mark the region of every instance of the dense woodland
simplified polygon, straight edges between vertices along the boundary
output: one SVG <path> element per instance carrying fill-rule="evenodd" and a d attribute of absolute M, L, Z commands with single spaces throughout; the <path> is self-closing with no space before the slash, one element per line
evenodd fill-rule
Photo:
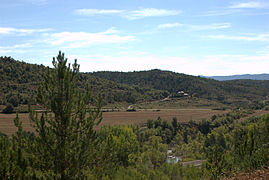
<path fill-rule="evenodd" d="M 73 66 L 69 66 L 61 51 L 57 57 L 53 59 L 53 69 L 47 69 L 45 74 L 40 74 L 43 80 L 38 86 L 36 100 L 46 111 L 39 113 L 33 110 L 29 103 L 29 119 L 36 132 L 24 132 L 18 115 L 13 121 L 18 130 L 11 138 L 1 133 L 0 138 L 0 179 L 146 179 L 215 179 L 232 176 L 236 172 L 253 170 L 268 165 L 269 155 L 269 116 L 253 117 L 243 120 L 254 110 L 237 108 L 227 114 L 215 115 L 210 119 L 205 119 L 199 122 L 180 123 L 175 117 L 170 123 L 166 120 L 160 118 L 147 120 L 146 126 L 104 126 L 98 131 L 94 131 L 94 126 L 99 124 L 102 119 L 102 97 L 90 95 L 89 87 L 83 90 L 76 84 L 81 77 L 76 60 Z M 202 167 L 185 166 L 184 162 L 193 160 L 204 160 Z M 172 155 L 180 158 L 178 163 L 167 161 L 168 149 Z"/>

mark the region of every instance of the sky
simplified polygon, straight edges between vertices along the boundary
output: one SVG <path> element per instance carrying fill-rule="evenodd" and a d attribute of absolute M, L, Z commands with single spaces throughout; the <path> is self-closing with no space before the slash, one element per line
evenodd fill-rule
<path fill-rule="evenodd" d="M 0 56 L 10 56 L 14 59 L 30 63 L 51 66 L 52 57 L 56 57 L 60 49 L 64 53 L 70 63 L 77 59 L 81 72 L 88 72 L 108 70 L 113 71 L 135 71 L 155 69 L 168 70 L 193 75 L 203 75 L 207 76 L 220 75 L 249 74 L 269 73 L 269 0 L 263 0 L 258 1 L 232 0 L 130 0 L 43 0 L 0 0 Z"/>

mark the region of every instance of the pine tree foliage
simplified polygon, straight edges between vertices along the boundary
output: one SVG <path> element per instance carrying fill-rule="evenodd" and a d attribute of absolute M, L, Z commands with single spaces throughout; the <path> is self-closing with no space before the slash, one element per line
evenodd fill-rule
<path fill-rule="evenodd" d="M 0 179 L 23 179 L 27 177 L 26 172 L 28 165 L 24 154 L 24 149 L 25 139 L 23 138 L 22 123 L 19 119 L 18 114 L 16 114 L 16 118 L 14 120 L 14 124 L 17 128 L 17 133 L 13 134 L 11 139 L 10 139 L 6 136 L 0 136 Z"/>
<path fill-rule="evenodd" d="M 79 66 L 75 60 L 74 65 L 67 64 L 67 59 L 65 58 L 63 53 L 59 52 L 58 58 L 53 58 L 53 62 L 54 69 L 47 69 L 47 73 L 44 80 L 39 87 L 37 100 L 39 104 L 43 106 L 46 110 L 40 115 L 29 107 L 30 117 L 31 122 L 36 131 L 35 146 L 33 149 L 37 162 L 37 166 L 41 172 L 45 172 L 46 176 L 61 179 L 66 179 L 71 177 L 76 178 L 82 178 L 84 173 L 90 166 L 90 157 L 94 148 L 95 138 L 94 124 L 95 125 L 99 124 L 102 118 L 101 105 L 102 107 L 101 98 L 97 98 L 95 105 L 91 104 L 92 99 L 88 90 L 82 94 L 76 87 L 76 83 L 79 71 Z"/>

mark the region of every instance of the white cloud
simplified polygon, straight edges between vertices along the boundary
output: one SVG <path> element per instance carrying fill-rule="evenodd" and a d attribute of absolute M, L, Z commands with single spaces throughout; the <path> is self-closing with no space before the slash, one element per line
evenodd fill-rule
<path fill-rule="evenodd" d="M 78 32 L 63 32 L 50 34 L 48 39 L 46 41 L 53 45 L 63 45 L 67 48 L 78 48 L 83 47 L 94 44 L 98 44 L 117 43 L 124 43 L 135 40 L 135 37 L 130 35 L 125 36 L 121 36 L 114 33 L 118 32 L 115 28 L 111 28 L 107 30 L 108 31 L 98 33 Z"/>
<path fill-rule="evenodd" d="M 268 72 L 269 60 L 269 55 L 256 56 L 236 55 L 231 55 L 227 54 L 221 55 L 214 55 L 199 57 L 178 57 L 164 56 L 160 57 L 146 53 L 136 56 L 125 54 L 122 56 L 89 56 L 73 55 L 72 58 L 77 58 L 81 68 L 81 72 L 104 71 L 102 70 L 115 71 L 136 71 L 145 70 L 156 69 L 168 70 L 176 72 L 194 75 L 205 75 L 209 76 L 214 75 L 225 75 L 240 74 L 253 73 L 251 74 L 260 73 L 264 73 Z"/>
<path fill-rule="evenodd" d="M 126 18 L 130 20 L 134 20 L 143 18 L 148 17 L 155 17 L 168 16 L 172 16 L 177 15 L 181 13 L 181 11 L 177 10 L 158 9 L 154 8 L 142 8 L 138 10 L 129 11 L 125 10 L 119 10 L 111 9 L 107 10 L 103 9 L 79 9 L 75 10 L 75 13 L 79 15 L 93 16 L 96 15 L 109 15 L 113 14 L 118 15 L 124 18 Z"/>
<path fill-rule="evenodd" d="M 250 12 L 246 10 L 248 9 L 267 9 L 269 8 L 269 4 L 268 2 L 254 1 L 251 1 L 247 2 L 241 2 L 233 3 L 232 5 L 216 10 L 209 11 L 205 12 L 199 16 L 221 16 L 237 14 L 239 13 L 245 15 L 253 15 L 262 14 L 267 14 L 265 13 Z"/>
<path fill-rule="evenodd" d="M 119 14 L 124 12 L 121 10 L 113 10 L 97 9 L 78 9 L 74 11 L 76 12 L 75 13 L 79 15 L 82 15 L 91 16 L 103 14 L 103 15 L 106 14 Z"/>
<path fill-rule="evenodd" d="M 173 16 L 177 15 L 181 13 L 181 11 L 175 10 L 160 9 L 150 8 L 143 8 L 143 9 L 131 11 L 125 14 L 123 17 L 127 17 L 125 18 L 132 20 L 139 19 L 147 17 L 154 17 L 169 16 Z"/>
<path fill-rule="evenodd" d="M 177 23 L 169 23 L 167 24 L 162 24 L 158 25 L 158 28 L 162 29 L 171 28 L 183 26 L 183 24 Z"/>
<path fill-rule="evenodd" d="M 25 53 L 26 51 L 25 47 L 26 48 L 30 48 L 33 46 L 29 43 L 26 43 L 22 44 L 18 44 L 11 46 L 0 46 L 0 53 L 2 54 L 17 53 Z"/>
<path fill-rule="evenodd" d="M 179 27 L 183 27 L 188 28 L 192 30 L 198 30 L 196 31 L 205 30 L 211 30 L 224 29 L 229 28 L 231 27 L 231 23 L 218 23 L 203 25 L 191 25 L 187 24 L 173 23 L 169 23 L 167 24 L 162 24 L 158 25 L 158 28 L 161 29 L 172 28 Z"/>
<path fill-rule="evenodd" d="M 224 55 L 211 55 L 206 57 L 202 60 L 205 65 L 205 67 L 208 72 L 204 71 L 203 75 L 209 75 L 207 76 L 218 75 L 225 75 L 246 74 L 251 74 L 268 73 L 269 59 L 269 55 L 260 55 L 255 56 L 239 55 L 231 55 L 228 54 Z"/>
<path fill-rule="evenodd" d="M 264 47 L 257 51 L 259 52 L 256 52 L 262 55 L 269 55 L 269 45 L 268 45 Z"/>
<path fill-rule="evenodd" d="M 215 24 L 201 25 L 190 25 L 190 28 L 194 30 L 212 30 L 223 29 L 230 28 L 231 26 L 231 24 L 229 23 L 213 23 Z"/>
<path fill-rule="evenodd" d="M 112 27 L 110 28 L 109 29 L 105 31 L 100 33 L 101 34 L 113 34 L 121 32 L 114 27 Z"/>
<path fill-rule="evenodd" d="M 240 9 L 223 9 L 221 10 L 214 10 L 205 12 L 199 15 L 200 16 L 222 16 L 231 15 L 236 13 L 240 13 L 243 11 Z"/>
<path fill-rule="evenodd" d="M 237 36 L 221 35 L 211 35 L 207 37 L 209 38 L 217 39 L 232 40 L 236 40 L 251 41 L 269 41 L 269 34 L 258 34 L 260 35 L 252 36 Z"/>
<path fill-rule="evenodd" d="M 1 28 L 0 26 L 0 34 L 10 34 L 8 33 L 14 32 L 14 28 Z"/>
<path fill-rule="evenodd" d="M 48 0 L 25 0 L 33 4 L 40 5 L 44 5 L 48 3 Z"/>
<path fill-rule="evenodd" d="M 34 33 L 45 32 L 52 30 L 50 29 L 22 29 L 16 28 L 4 27 L 0 27 L 0 35 L 3 34 L 15 34 L 15 33 L 19 35 L 25 35 Z"/>
<path fill-rule="evenodd" d="M 136 56 L 130 56 L 129 54 L 125 54 L 121 56 L 99 56 L 95 57 L 87 56 L 81 56 L 78 58 L 81 69 L 82 72 L 97 71 L 107 70 L 112 71 L 126 71 L 143 70 L 147 70 L 159 68 L 161 67 L 161 69 L 176 70 L 175 67 L 183 67 L 186 62 L 187 61 L 183 58 L 171 57 L 159 57 L 152 55 L 146 55 L 140 54 Z M 72 56 L 75 57 L 77 56 Z"/>
<path fill-rule="evenodd" d="M 228 7 L 234 9 L 249 8 L 256 8 L 254 9 L 263 8 L 267 8 L 269 7 L 269 3 L 265 3 L 255 1 L 251 1 L 249 2 L 240 3 L 236 3 Z"/>
<path fill-rule="evenodd" d="M 0 49 L 11 49 L 24 48 L 28 48 L 33 46 L 29 43 L 25 43 L 23 44 L 18 44 L 11 46 L 0 46 Z"/>

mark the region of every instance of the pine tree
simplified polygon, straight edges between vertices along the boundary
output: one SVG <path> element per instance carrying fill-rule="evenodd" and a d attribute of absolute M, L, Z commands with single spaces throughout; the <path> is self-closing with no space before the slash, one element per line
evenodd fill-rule
<path fill-rule="evenodd" d="M 53 58 L 52 63 L 54 67 L 53 69 L 48 68 L 45 76 L 45 80 L 39 85 L 37 100 L 40 105 L 42 105 L 45 110 L 40 115 L 29 106 L 31 124 L 34 128 L 36 132 L 35 142 L 31 150 L 34 154 L 39 172 L 41 171 L 45 178 L 62 179 L 72 179 L 83 178 L 91 166 L 91 158 L 94 147 L 96 137 L 94 129 L 93 130 L 94 125 L 99 124 L 102 118 L 101 106 L 102 106 L 100 96 L 93 105 L 88 87 L 85 93 L 80 92 L 76 85 L 77 79 L 79 75 L 79 66 L 76 60 L 72 66 L 68 65 L 63 53 L 59 52 L 58 58 Z"/>

